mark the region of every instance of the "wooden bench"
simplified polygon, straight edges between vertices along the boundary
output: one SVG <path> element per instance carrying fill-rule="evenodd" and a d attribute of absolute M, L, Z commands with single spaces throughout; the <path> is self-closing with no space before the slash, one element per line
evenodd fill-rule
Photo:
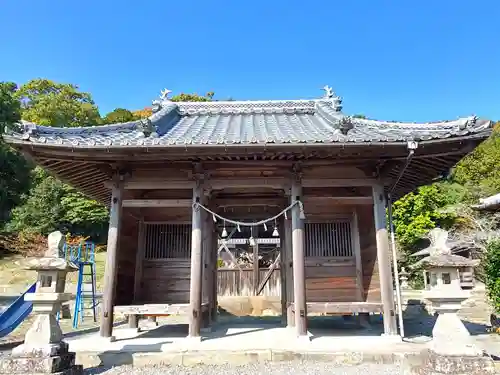
<path fill-rule="evenodd" d="M 156 318 L 160 316 L 168 316 L 175 315 L 188 317 L 190 307 L 189 303 L 174 303 L 170 304 L 148 304 L 120 306 L 115 306 L 113 311 L 128 316 L 129 324 L 129 328 L 138 328 L 139 320 L 142 317 L 154 318 L 153 321 L 156 322 Z M 208 326 L 210 321 L 210 309 L 208 303 L 202 303 L 202 327 L 204 328 Z"/>
<path fill-rule="evenodd" d="M 369 314 L 382 314 L 383 310 L 383 306 L 382 303 L 368 302 L 307 302 L 307 313 L 331 315 L 347 315 L 358 314 L 360 317 L 363 316 L 364 320 L 363 324 L 368 323 L 369 319 Z M 290 322 L 294 322 L 295 307 L 294 303 L 290 303 L 288 310 L 288 314 L 290 314 L 291 318 Z"/>

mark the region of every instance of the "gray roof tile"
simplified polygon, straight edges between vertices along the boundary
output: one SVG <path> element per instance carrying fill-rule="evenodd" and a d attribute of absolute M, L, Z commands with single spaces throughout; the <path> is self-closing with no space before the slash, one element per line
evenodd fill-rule
<path fill-rule="evenodd" d="M 18 131 L 11 131 L 4 136 L 7 142 L 16 143 L 23 142 L 74 147 L 124 147 L 181 145 L 234 144 L 300 144 L 323 143 L 405 142 L 411 140 L 421 141 L 471 135 L 489 131 L 492 125 L 490 121 L 471 117 L 450 121 L 418 124 L 380 121 L 347 117 L 340 110 L 341 100 L 337 97 L 312 100 L 201 102 L 172 102 L 167 100 L 155 101 L 155 113 L 148 119 L 112 125 L 78 128 L 59 128 L 40 126 L 25 122 L 21 123 Z"/>

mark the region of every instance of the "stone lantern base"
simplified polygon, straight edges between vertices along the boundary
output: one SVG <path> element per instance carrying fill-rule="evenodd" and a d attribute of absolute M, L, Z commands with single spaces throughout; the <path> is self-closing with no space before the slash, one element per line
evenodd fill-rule
<path fill-rule="evenodd" d="M 492 359 L 486 355 L 482 356 L 452 355 L 447 355 L 439 354 L 430 349 L 421 353 L 421 364 L 410 366 L 407 370 L 406 374 L 417 375 L 492 375 L 496 373 L 494 363 Z"/>
<path fill-rule="evenodd" d="M 68 344 L 62 341 L 61 342 L 47 345 L 39 348 L 29 347 L 24 344 L 21 345 L 14 350 L 11 356 L 5 357 L 0 360 L 0 374 L 8 374 L 15 375 L 19 374 L 42 375 L 50 374 L 65 375 L 83 375 L 83 367 L 80 365 L 75 365 L 75 352 L 68 352 Z"/>

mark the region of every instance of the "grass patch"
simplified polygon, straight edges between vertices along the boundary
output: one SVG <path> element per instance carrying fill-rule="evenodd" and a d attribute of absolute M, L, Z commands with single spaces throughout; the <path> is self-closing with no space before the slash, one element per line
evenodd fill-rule
<path fill-rule="evenodd" d="M 0 285 L 7 286 L 12 286 L 12 292 L 17 293 L 21 290 L 25 289 L 36 280 L 36 272 L 34 271 L 24 270 L 22 264 L 25 258 L 17 254 L 6 256 L 0 259 Z M 99 252 L 95 254 L 96 279 L 97 289 L 102 291 L 106 256 L 106 252 Z M 67 279 L 68 284 L 77 284 L 78 272 L 69 273 Z M 4 293 L 10 293 L 7 289 Z"/>

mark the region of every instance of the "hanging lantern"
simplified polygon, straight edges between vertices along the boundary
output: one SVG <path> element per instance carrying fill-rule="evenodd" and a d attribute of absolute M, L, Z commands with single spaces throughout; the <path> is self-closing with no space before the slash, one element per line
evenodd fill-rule
<path fill-rule="evenodd" d="M 254 238 L 252 237 L 250 237 L 249 239 L 249 243 L 251 247 L 256 246 L 256 242 Z"/>

